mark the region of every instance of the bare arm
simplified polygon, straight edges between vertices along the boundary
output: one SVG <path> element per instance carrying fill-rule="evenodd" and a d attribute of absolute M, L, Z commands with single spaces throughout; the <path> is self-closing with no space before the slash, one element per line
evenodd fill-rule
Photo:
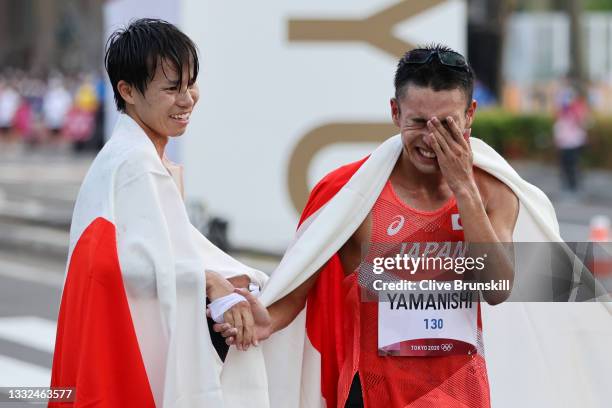
<path fill-rule="evenodd" d="M 270 334 L 281 330 L 291 323 L 304 307 L 309 293 L 318 278 L 320 271 L 319 270 L 299 286 L 293 291 L 273 304 L 268 309 L 271 320 L 271 329 Z"/>
<path fill-rule="evenodd" d="M 508 280 L 511 288 L 513 284 L 514 274 L 513 256 L 511 250 L 512 236 L 518 213 L 518 199 L 510 189 L 492 176 L 483 173 L 479 178 L 481 189 L 473 190 L 473 186 L 468 187 L 457 200 L 464 230 L 465 241 L 477 244 L 487 244 L 482 247 L 476 247 L 476 252 L 471 256 L 482 256 L 486 252 L 485 268 L 475 276 L 478 281 L 485 282 L 493 280 Z M 494 305 L 501 303 L 509 297 L 510 290 L 505 291 L 482 291 L 483 297 L 489 304 Z M 487 195 L 486 206 L 480 196 L 481 192 Z"/>
<path fill-rule="evenodd" d="M 514 271 L 510 255 L 501 244 L 512 241 L 512 234 L 518 211 L 518 200 L 510 190 L 497 180 L 487 175 L 481 175 L 481 186 L 485 187 L 488 201 L 486 208 L 474 176 L 472 151 L 468 139 L 452 117 L 447 117 L 446 122 L 448 127 L 444 126 L 438 118 L 432 118 L 428 123 L 428 127 L 431 132 L 426 140 L 435 152 L 443 176 L 457 199 L 457 204 L 463 225 L 465 242 L 487 244 L 487 258 L 484 269 L 475 277 L 480 281 L 489 281 L 495 279 L 508 279 L 512 286 Z M 510 295 L 510 291 L 483 291 L 483 297 L 491 305 L 502 303 Z"/>
<path fill-rule="evenodd" d="M 282 329 L 288 325 L 299 313 L 303 309 L 309 294 L 323 268 L 321 268 L 314 274 L 291 293 L 270 306 L 269 310 L 272 320 L 272 333 Z M 371 216 L 368 215 L 354 233 L 338 251 L 339 258 L 345 273 L 353 271 L 359 266 L 361 259 L 362 242 L 367 242 L 371 232 Z"/>
<path fill-rule="evenodd" d="M 255 302 L 255 297 L 251 304 L 256 323 L 256 340 L 262 340 L 268 338 L 270 335 L 288 326 L 296 317 L 304 307 L 309 294 L 317 280 L 323 267 L 290 293 L 267 308 L 269 319 L 265 319 L 265 313 L 263 307 Z M 364 221 L 353 235 L 342 247 L 338 252 L 344 271 L 354 271 L 360 262 L 361 250 L 361 242 L 369 237 L 371 226 L 371 216 L 368 215 Z M 213 326 L 213 330 L 220 333 L 226 338 L 226 344 L 233 344 L 236 330 L 230 324 L 217 324 Z M 263 324 L 258 324 L 259 320 Z"/>
<path fill-rule="evenodd" d="M 230 282 L 214 271 L 207 270 L 205 271 L 206 279 L 206 294 L 208 298 L 212 301 L 224 296 L 228 295 L 233 293 L 234 287 Z"/>

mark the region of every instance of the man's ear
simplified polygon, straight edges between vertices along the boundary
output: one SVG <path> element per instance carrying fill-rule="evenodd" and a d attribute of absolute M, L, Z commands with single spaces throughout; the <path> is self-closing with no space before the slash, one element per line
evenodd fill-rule
<path fill-rule="evenodd" d="M 477 108 L 477 102 L 474 98 L 468 107 L 468 108 L 466 112 L 466 120 L 467 118 L 466 125 L 466 129 L 471 128 L 476 110 Z"/>
<path fill-rule="evenodd" d="M 117 89 L 119 93 L 125 102 L 127 104 L 131 105 L 135 104 L 135 93 L 137 90 L 130 84 L 123 80 L 120 80 L 117 85 Z"/>
<path fill-rule="evenodd" d="M 390 101 L 391 113 L 393 122 L 396 126 L 400 127 L 400 122 L 399 118 L 400 114 L 400 109 L 398 100 L 394 97 L 390 99 Z"/>

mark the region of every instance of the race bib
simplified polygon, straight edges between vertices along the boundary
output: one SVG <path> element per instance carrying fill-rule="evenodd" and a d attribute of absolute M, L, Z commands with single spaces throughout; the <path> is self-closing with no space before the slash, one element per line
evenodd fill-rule
<path fill-rule="evenodd" d="M 478 292 L 447 291 L 441 292 L 409 291 L 411 292 L 380 292 L 378 308 L 378 345 L 379 355 L 406 356 L 441 356 L 463 354 L 472 354 L 476 352 L 478 332 L 477 322 L 478 310 Z"/>

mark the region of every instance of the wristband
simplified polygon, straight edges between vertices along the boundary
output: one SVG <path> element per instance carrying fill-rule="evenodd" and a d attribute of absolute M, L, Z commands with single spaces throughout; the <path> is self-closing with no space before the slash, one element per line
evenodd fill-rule
<path fill-rule="evenodd" d="M 235 293 L 231 293 L 231 294 L 221 297 L 213 301 L 209 304 L 209 308 L 211 313 L 211 318 L 217 323 L 224 323 L 224 313 L 236 304 L 243 301 L 247 301 L 245 297 L 239 294 Z"/>
<path fill-rule="evenodd" d="M 258 296 L 260 292 L 260 286 L 257 284 L 253 282 L 250 282 L 248 288 L 249 292 L 255 296 Z"/>

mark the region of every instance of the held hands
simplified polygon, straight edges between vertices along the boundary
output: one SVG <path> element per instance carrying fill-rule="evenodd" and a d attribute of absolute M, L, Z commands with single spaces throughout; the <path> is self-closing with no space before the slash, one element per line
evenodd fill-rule
<path fill-rule="evenodd" d="M 252 325 L 249 331 L 250 340 L 247 340 L 244 334 L 244 329 L 226 319 L 224 323 L 218 323 L 213 326 L 213 330 L 219 333 L 225 338 L 228 345 L 236 345 L 237 349 L 247 351 L 250 345 L 258 346 L 260 340 L 266 340 L 271 334 L 272 329 L 270 316 L 267 310 L 256 297 L 247 290 L 237 288 L 233 290 L 246 298 L 252 314 Z M 238 304 L 245 304 L 244 301 Z"/>
<path fill-rule="evenodd" d="M 206 271 L 206 289 L 208 298 L 213 302 L 218 299 L 234 293 L 241 295 L 246 299 L 235 304 L 223 313 L 223 325 L 229 325 L 233 330 L 232 332 L 233 340 L 231 344 L 235 344 L 239 350 L 246 350 L 251 344 L 256 345 L 259 338 L 254 336 L 267 325 L 269 326 L 269 316 L 266 309 L 262 306 L 260 302 L 246 290 L 235 289 L 233 285 L 219 274 L 212 271 Z M 252 307 L 255 303 L 256 320 L 254 317 Z M 206 315 L 211 317 L 211 312 L 209 308 Z"/>
<path fill-rule="evenodd" d="M 423 140 L 429 145 L 436 154 L 439 167 L 451 190 L 457 195 L 462 188 L 474 182 L 473 171 L 472 167 L 473 163 L 473 156 L 469 140 L 471 133 L 471 129 L 467 129 L 465 133 L 461 130 L 456 122 L 450 116 L 445 119 L 446 126 L 436 117 L 431 118 L 427 123 L 428 129 L 430 132 Z"/>

